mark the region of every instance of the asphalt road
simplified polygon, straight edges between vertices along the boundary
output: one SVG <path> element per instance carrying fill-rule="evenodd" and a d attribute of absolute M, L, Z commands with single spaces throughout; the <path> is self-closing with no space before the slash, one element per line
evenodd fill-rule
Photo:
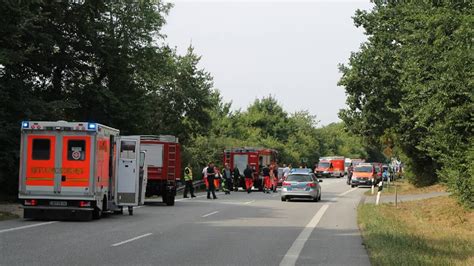
<path fill-rule="evenodd" d="M 356 222 L 356 208 L 365 189 L 352 189 L 344 183 L 344 179 L 324 179 L 322 186 L 322 198 L 321 202 L 301 201 L 281 202 L 278 192 L 274 194 L 235 192 L 230 195 L 219 194 L 217 200 L 208 200 L 202 195 L 194 199 L 179 199 L 172 208 L 159 204 L 149 205 L 136 209 L 133 216 L 123 215 L 111 215 L 98 220 L 87 222 L 54 222 L 31 221 L 19 219 L 0 222 L 0 265 L 188 265 L 370 265 L 368 255 L 364 248 Z"/>

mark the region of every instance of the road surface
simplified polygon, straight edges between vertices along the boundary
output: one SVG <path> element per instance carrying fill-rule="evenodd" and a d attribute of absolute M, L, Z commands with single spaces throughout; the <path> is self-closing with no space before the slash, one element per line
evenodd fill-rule
<path fill-rule="evenodd" d="M 324 179 L 322 186 L 322 200 L 318 202 L 304 201 L 281 202 L 278 192 L 274 194 L 235 192 L 230 195 L 218 194 L 219 200 L 207 200 L 203 194 L 194 199 L 179 199 L 172 208 L 160 204 L 143 206 L 136 209 L 133 216 L 123 215 L 111 215 L 95 221 L 84 222 L 11 220 L 0 222 L 0 265 L 97 265 L 101 264 L 118 265 L 370 265 L 368 255 L 364 248 L 356 222 L 356 208 L 365 189 L 352 189 L 344 183 L 345 179 Z"/>

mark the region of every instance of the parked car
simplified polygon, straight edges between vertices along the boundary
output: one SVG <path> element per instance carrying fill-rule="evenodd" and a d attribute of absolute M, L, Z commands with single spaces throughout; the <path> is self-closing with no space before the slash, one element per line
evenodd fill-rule
<path fill-rule="evenodd" d="M 323 180 L 318 180 L 314 174 L 300 171 L 291 173 L 283 183 L 281 193 L 281 200 L 285 201 L 289 200 L 293 198 L 308 198 L 318 202 L 321 198 L 321 188 L 320 184 Z"/>

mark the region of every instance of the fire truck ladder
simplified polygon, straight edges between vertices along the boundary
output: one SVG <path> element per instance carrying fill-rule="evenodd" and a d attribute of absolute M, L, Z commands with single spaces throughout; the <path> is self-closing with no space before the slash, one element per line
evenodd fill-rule
<path fill-rule="evenodd" d="M 169 145 L 168 150 L 168 162 L 169 160 L 167 172 L 168 180 L 172 179 L 174 181 L 176 177 L 176 154 L 176 145 Z"/>

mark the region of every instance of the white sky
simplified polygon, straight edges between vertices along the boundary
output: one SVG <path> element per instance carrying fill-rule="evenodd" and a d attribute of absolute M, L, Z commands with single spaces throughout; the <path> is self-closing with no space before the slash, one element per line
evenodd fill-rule
<path fill-rule="evenodd" d="M 351 51 L 356 51 L 365 39 L 362 29 L 355 28 L 352 19 L 356 9 L 370 9 L 373 5 L 368 1 L 271 1 L 267 0 L 257 2 L 245 0 L 235 1 L 194 1 L 174 0 L 174 5 L 168 17 L 164 32 L 167 36 L 167 42 L 181 53 L 185 52 L 188 46 L 192 43 L 196 53 L 202 56 L 201 66 L 213 75 L 215 87 L 220 90 L 224 100 L 233 102 L 234 109 L 245 108 L 257 98 L 270 95 L 275 96 L 288 112 L 307 110 L 321 121 L 320 126 L 339 121 L 337 116 L 338 110 L 345 107 L 345 93 L 343 88 L 336 85 L 341 75 L 337 67 L 338 63 L 346 63 Z"/>

